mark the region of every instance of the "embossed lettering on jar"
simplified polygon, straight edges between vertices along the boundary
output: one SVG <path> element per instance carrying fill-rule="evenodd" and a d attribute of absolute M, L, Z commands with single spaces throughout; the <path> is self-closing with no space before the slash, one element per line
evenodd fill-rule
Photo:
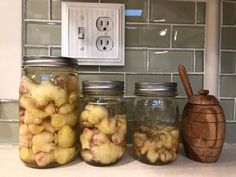
<path fill-rule="evenodd" d="M 67 164 L 75 158 L 78 152 L 78 146 L 79 142 L 76 139 L 79 126 L 78 125 L 78 108 L 79 104 L 78 100 L 79 92 L 79 86 L 77 76 L 77 61 L 71 58 L 53 57 L 31 57 L 29 58 L 24 58 L 23 65 L 23 74 L 20 86 L 20 95 L 19 102 L 20 106 L 19 111 L 20 122 L 19 129 L 19 147 L 20 159 L 28 166 L 38 168 L 47 168 Z"/>
<path fill-rule="evenodd" d="M 85 81 L 82 83 L 83 87 L 83 94 L 84 96 L 82 104 L 83 109 L 80 115 L 80 124 L 82 128 L 82 131 L 80 135 L 81 149 L 80 154 L 82 158 L 86 163 L 97 166 L 105 166 L 114 164 L 120 160 L 125 153 L 126 145 L 126 137 L 127 125 L 125 109 L 124 105 L 123 96 L 124 83 L 119 81 Z"/>
<path fill-rule="evenodd" d="M 135 83 L 135 92 L 136 98 L 134 104 L 134 111 L 133 146 L 133 153 L 135 157 L 140 161 L 144 163 L 158 165 L 166 164 L 175 161 L 178 149 L 179 141 L 179 134 L 178 121 L 179 115 L 178 106 L 176 102 L 175 96 L 177 95 L 177 83 Z"/>

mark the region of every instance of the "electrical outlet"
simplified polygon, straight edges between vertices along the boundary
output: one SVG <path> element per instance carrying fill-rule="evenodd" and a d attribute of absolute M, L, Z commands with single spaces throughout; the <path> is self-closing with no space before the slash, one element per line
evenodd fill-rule
<path fill-rule="evenodd" d="M 111 18 L 109 17 L 99 17 L 96 24 L 98 30 L 101 31 L 108 31 L 112 30 L 113 26 L 113 22 Z"/>
<path fill-rule="evenodd" d="M 124 65 L 125 41 L 125 8 L 124 4 L 102 3 L 91 3 L 69 2 L 62 2 L 62 56 L 69 57 L 77 58 L 80 65 Z"/>
<path fill-rule="evenodd" d="M 113 46 L 113 42 L 111 38 L 108 36 L 102 36 L 98 38 L 96 42 L 96 47 L 97 45 L 98 50 L 103 51 L 108 51 L 112 50 Z"/>

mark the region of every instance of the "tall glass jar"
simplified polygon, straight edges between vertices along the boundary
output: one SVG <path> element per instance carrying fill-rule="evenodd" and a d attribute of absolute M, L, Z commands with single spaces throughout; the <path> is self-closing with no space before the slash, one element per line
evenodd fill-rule
<path fill-rule="evenodd" d="M 19 150 L 20 158 L 28 167 L 43 168 L 47 168 L 66 164 L 73 160 L 77 156 L 78 152 L 79 142 L 77 138 L 78 127 L 79 120 L 78 116 L 79 96 L 79 86 L 77 76 L 77 62 L 75 59 L 58 57 L 26 57 L 23 61 L 23 73 L 20 86 L 19 111 Z"/>
<path fill-rule="evenodd" d="M 169 163 L 175 160 L 179 142 L 179 134 L 178 121 L 179 115 L 178 106 L 176 102 L 175 96 L 177 95 L 177 83 L 135 83 L 135 92 L 136 98 L 134 104 L 134 113 L 133 144 L 133 153 L 136 158 L 140 161 L 149 164 L 160 165 Z"/>
<path fill-rule="evenodd" d="M 120 160 L 125 153 L 126 145 L 126 137 L 127 125 L 125 109 L 124 105 L 123 96 L 124 83 L 119 81 L 82 81 L 84 99 L 83 97 L 83 103 L 82 110 L 80 116 L 80 123 L 82 130 L 80 135 L 80 139 L 81 147 L 80 154 L 82 158 L 86 163 L 97 166 L 106 166 L 114 164 Z"/>

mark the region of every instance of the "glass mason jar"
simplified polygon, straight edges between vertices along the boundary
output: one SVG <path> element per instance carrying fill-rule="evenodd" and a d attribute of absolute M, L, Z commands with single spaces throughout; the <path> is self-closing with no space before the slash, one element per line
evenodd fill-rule
<path fill-rule="evenodd" d="M 125 153 L 126 145 L 126 138 L 127 124 L 123 96 L 124 83 L 119 81 L 85 81 L 81 83 L 83 87 L 82 91 L 84 96 L 82 103 L 82 108 L 80 116 L 80 123 L 82 131 L 80 135 L 80 139 L 81 147 L 80 154 L 83 160 L 87 163 L 96 166 L 106 166 L 114 164 L 120 160 Z"/>
<path fill-rule="evenodd" d="M 69 58 L 55 57 L 25 57 L 23 61 L 23 73 L 20 86 L 19 111 L 19 150 L 20 158 L 28 167 L 43 168 L 47 168 L 66 164 L 73 160 L 78 155 L 79 140 L 78 142 L 79 114 L 78 110 L 79 102 L 79 86 L 77 76 L 77 60 Z"/>
<path fill-rule="evenodd" d="M 177 83 L 135 83 L 135 92 L 136 98 L 134 102 L 134 122 L 132 139 L 133 141 L 133 153 L 135 157 L 140 161 L 144 163 L 158 165 L 166 164 L 171 162 L 175 160 L 179 142 L 179 128 L 178 126 L 179 112 L 175 97 L 177 94 Z"/>

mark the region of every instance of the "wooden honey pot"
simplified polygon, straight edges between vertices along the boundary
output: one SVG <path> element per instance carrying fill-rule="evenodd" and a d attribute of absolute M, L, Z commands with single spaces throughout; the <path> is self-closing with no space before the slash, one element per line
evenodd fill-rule
<path fill-rule="evenodd" d="M 208 95 L 210 91 L 206 90 L 199 90 L 198 94 L 193 95 L 192 89 L 189 80 L 187 73 L 183 65 L 179 65 L 178 70 L 185 90 L 188 97 L 188 102 L 184 108 L 182 116 L 182 137 L 184 149 L 187 157 L 193 160 L 201 162 L 209 163 L 217 161 L 220 155 L 221 151 L 223 147 L 225 135 L 225 119 L 224 112 L 217 99 L 217 98 L 212 95 Z"/>

